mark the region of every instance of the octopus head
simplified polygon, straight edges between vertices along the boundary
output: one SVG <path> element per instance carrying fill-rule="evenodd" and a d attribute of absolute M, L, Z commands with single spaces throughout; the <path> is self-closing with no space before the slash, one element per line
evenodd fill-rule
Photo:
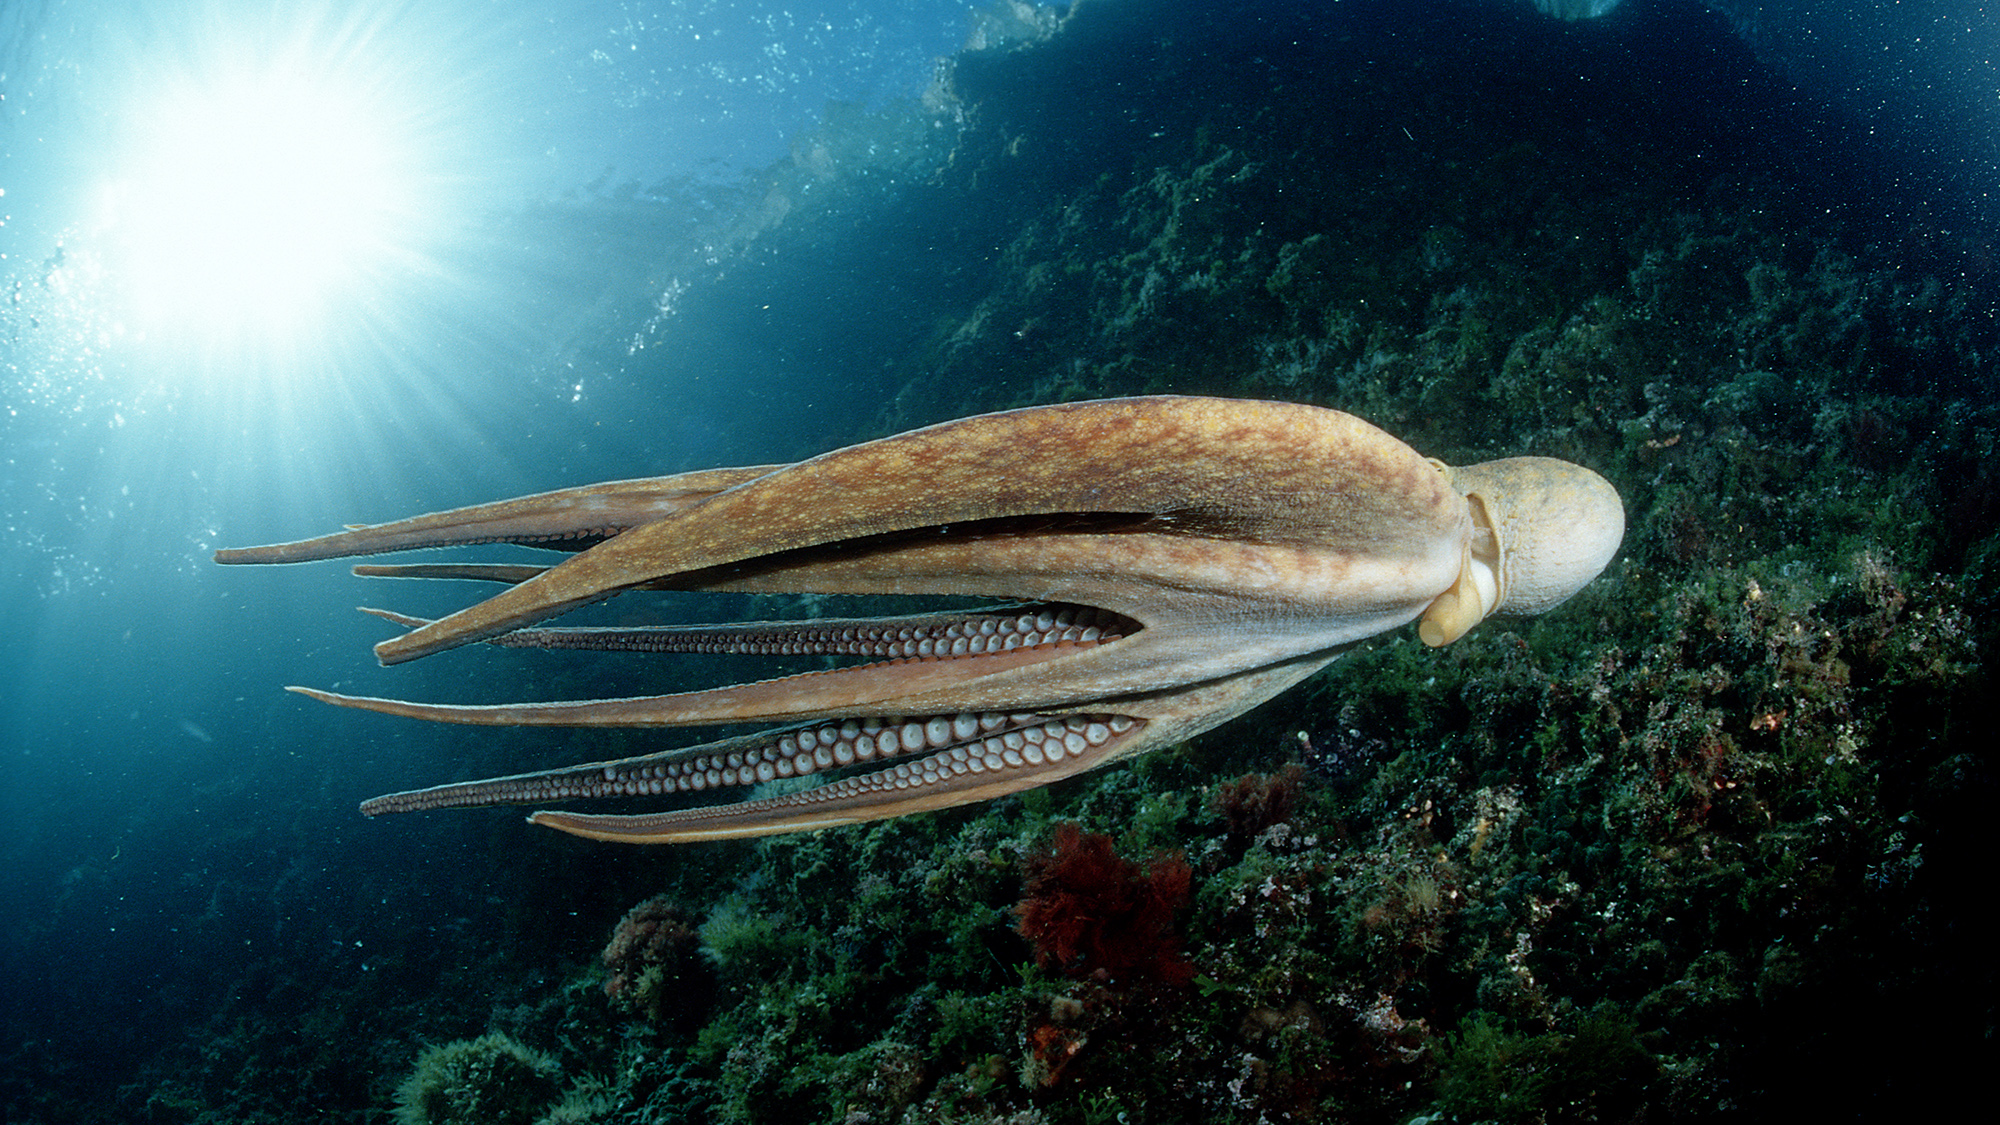
<path fill-rule="evenodd" d="M 1473 528 L 1458 582 L 1429 605 L 1418 629 L 1424 643 L 1438 647 L 1457 639 L 1488 615 L 1538 615 L 1563 603 L 1596 577 L 1614 556 L 1624 531 L 1624 512 L 1617 491 L 1600 475 L 1579 465 L 1546 457 L 1514 457 L 1460 467 L 1438 466 L 1470 505 Z"/>

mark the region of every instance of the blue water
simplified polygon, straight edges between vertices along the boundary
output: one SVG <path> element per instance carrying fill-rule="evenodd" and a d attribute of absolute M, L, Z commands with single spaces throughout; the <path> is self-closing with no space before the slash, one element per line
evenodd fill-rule
<path fill-rule="evenodd" d="M 298 979 L 381 979 L 407 995 L 468 927 L 534 952 L 576 930 L 593 942 L 628 899 L 617 879 L 668 859 L 526 832 L 513 814 L 362 821 L 356 800 L 413 784 L 595 757 L 584 736 L 443 730 L 320 708 L 278 689 L 292 683 L 427 699 L 504 700 L 513 663 L 482 653 L 384 671 L 367 654 L 385 630 L 352 606 L 382 600 L 415 614 L 451 609 L 460 591 L 367 588 L 339 567 L 216 569 L 210 552 L 564 485 L 714 465 L 786 461 L 880 432 L 896 394 L 883 372 L 965 274 L 991 263 L 999 247 L 806 234 L 767 250 L 776 207 L 809 222 L 820 182 L 877 183 L 884 212 L 949 153 L 955 121 L 828 151 L 828 117 L 919 106 L 939 59 L 956 53 L 976 23 L 954 0 L 450 3 L 271 5 L 13 1 L 0 10 L 0 301 L 0 612 L 11 626 L 0 711 L 0 900 L 13 920 L 0 935 L 0 1021 L 19 1072 L 96 1105 L 218 1009 L 271 1012 L 302 1004 Z M 2000 244 L 2000 32 L 1978 2 L 1718 5 L 1628 0 L 1597 19 L 1548 27 L 1627 51 L 1632 81 L 1669 81 L 1689 104 L 1730 105 L 1743 66 L 1769 80 L 1737 136 L 1821 164 L 1830 205 L 1905 245 L 1913 266 L 1992 282 L 2000 264 L 1961 248 Z M 166 88 L 264 53 L 295 61 L 324 51 L 416 140 L 408 169 L 424 200 L 393 229 L 397 243 L 282 337 L 252 324 L 148 321 L 123 277 L 132 223 L 104 209 L 141 141 L 130 123 Z M 1311 21 L 1322 34 L 1371 36 L 1383 66 L 1419 65 L 1437 26 L 1376 3 L 1326 3 Z M 1598 80 L 1549 66 L 1517 80 L 1589 99 Z M 590 691 L 638 690 L 654 673 L 628 663 Z M 1529 7 L 1495 5 L 1493 18 L 1513 28 Z M 1084 103 L 1051 107 L 1097 129 Z M 1313 43 L 1259 45 L 1272 58 Z M 1735 155 L 1689 150 L 1691 165 Z M 338 1097 L 365 1101 L 361 1077 Z"/>
<path fill-rule="evenodd" d="M 700 268 L 697 237 L 834 102 L 879 106 L 918 95 L 971 26 L 962 3 L 509 3 L 252 5 L 91 2 L 0 5 L 1 272 L 9 301 L 0 315 L 0 598 L 18 639 L 6 657 L 0 899 L 26 919 L 0 939 L 7 1027 L 86 1101 L 103 1095 L 261 970 L 366 974 L 406 929 L 461 925 L 511 882 L 505 865 L 467 856 L 478 839 L 374 832 L 352 812 L 361 795 L 457 768 L 421 733 L 311 724 L 284 682 L 363 684 L 376 629 L 352 611 L 358 590 L 337 576 L 221 573 L 207 561 L 213 549 L 545 487 L 716 463 L 795 457 L 841 440 L 876 409 L 866 389 L 799 389 L 801 357 L 739 318 L 681 364 L 685 384 L 668 390 L 632 345 L 673 285 L 660 263 Z M 241 64 L 261 51 L 307 57 L 338 54 L 343 79 L 393 84 L 432 163 L 419 163 L 436 196 L 408 250 L 416 265 L 380 264 L 381 282 L 287 342 L 142 325 L 114 276 L 127 232 L 98 213 L 99 194 L 128 170 L 134 119 L 167 79 Z M 376 888 L 357 894 L 349 865 L 363 855 L 423 905 L 414 921 Z"/>

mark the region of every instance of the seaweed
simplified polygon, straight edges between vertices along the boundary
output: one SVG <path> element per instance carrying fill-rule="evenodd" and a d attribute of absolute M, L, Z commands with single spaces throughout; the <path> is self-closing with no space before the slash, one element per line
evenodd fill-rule
<path fill-rule="evenodd" d="M 1173 986 L 1186 985 L 1194 972 L 1180 952 L 1174 916 L 1189 903 L 1191 871 L 1179 856 L 1155 856 L 1143 867 L 1116 854 L 1110 836 L 1085 832 L 1073 822 L 1058 823 L 1047 846 L 1025 856 L 1026 896 L 1016 908 L 1020 930 L 1033 946 L 1038 964 L 1073 979 L 1093 977 L 1115 984 L 1150 982 Z"/>

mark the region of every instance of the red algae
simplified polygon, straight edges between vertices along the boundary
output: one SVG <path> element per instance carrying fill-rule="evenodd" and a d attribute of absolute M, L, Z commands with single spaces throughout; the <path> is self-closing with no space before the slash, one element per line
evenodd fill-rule
<path fill-rule="evenodd" d="M 1032 943 L 1040 966 L 1075 979 L 1097 976 L 1112 982 L 1151 982 L 1180 987 L 1192 980 L 1193 968 L 1183 956 L 1174 917 L 1190 903 L 1192 871 L 1178 853 L 1155 856 L 1145 867 L 1117 855 L 1109 835 L 1085 832 L 1074 822 L 1059 823 L 1048 846 L 1023 860 L 1027 878 L 1026 897 L 1017 905 L 1018 931 Z"/>

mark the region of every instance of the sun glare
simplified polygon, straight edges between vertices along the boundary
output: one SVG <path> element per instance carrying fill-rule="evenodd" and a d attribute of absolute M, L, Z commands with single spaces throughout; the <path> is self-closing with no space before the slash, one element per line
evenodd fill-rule
<path fill-rule="evenodd" d="M 459 298 L 452 287 L 471 280 L 456 266 L 473 216 L 503 197 L 513 164 L 504 127 L 488 110 L 525 58 L 501 37 L 511 25 L 479 4 L 450 0 L 307 0 L 275 7 L 210 0 L 175 0 L 116 32 L 120 80 L 102 88 L 110 122 L 89 231 L 102 256 L 120 325 L 155 358 L 188 373 L 328 369 L 334 356 L 396 347 L 412 308 Z"/>
<path fill-rule="evenodd" d="M 150 146 L 122 198 L 131 243 L 134 290 L 149 320 L 191 320 L 210 326 L 288 328 L 348 287 L 389 249 L 402 192 L 385 138 L 333 92 L 309 89 L 297 81 L 274 76 L 186 97 L 162 109 Z"/>
<path fill-rule="evenodd" d="M 310 84 L 298 76 L 274 73 L 236 78 L 180 93 L 153 106 L 132 171 L 114 187 L 112 203 L 126 249 L 126 279 L 147 327 L 229 335 L 297 333 L 396 256 L 412 206 L 407 171 L 383 122 L 370 119 L 352 92 Z"/>

